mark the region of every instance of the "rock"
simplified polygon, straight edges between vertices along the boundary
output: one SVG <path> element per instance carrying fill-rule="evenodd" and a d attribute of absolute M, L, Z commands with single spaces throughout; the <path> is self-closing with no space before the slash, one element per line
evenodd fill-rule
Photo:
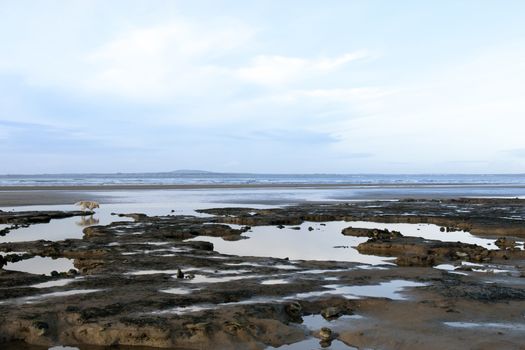
<path fill-rule="evenodd" d="M 56 277 L 60 275 L 58 271 L 54 270 L 52 271 L 51 272 L 51 276 Z"/>
<path fill-rule="evenodd" d="M 286 305 L 285 308 L 285 312 L 291 317 L 289 318 L 295 319 L 293 320 L 300 319 L 302 316 L 302 307 L 300 303 L 296 302 L 292 302 L 292 303 Z"/>
<path fill-rule="evenodd" d="M 308 231 L 312 231 L 315 229 L 313 227 L 309 226 L 308 229 Z"/>
<path fill-rule="evenodd" d="M 49 328 L 49 326 L 47 323 L 40 321 L 36 321 L 34 322 L 33 323 L 33 327 L 35 328 L 37 336 L 41 336 L 45 335 Z"/>
<path fill-rule="evenodd" d="M 292 227 L 289 229 L 296 230 L 301 230 L 301 227 L 295 226 L 297 227 Z"/>
<path fill-rule="evenodd" d="M 499 237 L 495 242 L 495 244 L 498 248 L 506 250 L 511 250 L 516 248 L 516 242 L 514 239 L 505 237 Z"/>
<path fill-rule="evenodd" d="M 319 334 L 319 335 L 321 339 L 327 341 L 325 340 L 329 340 L 332 338 L 333 334 L 330 328 L 324 327 L 320 329 Z"/>
<path fill-rule="evenodd" d="M 177 271 L 177 275 L 175 276 L 179 279 L 183 279 L 184 277 L 184 273 L 180 270 L 182 269 L 178 269 Z"/>
<path fill-rule="evenodd" d="M 331 319 L 338 318 L 342 313 L 342 311 L 337 307 L 327 307 L 321 311 L 321 315 L 326 319 Z"/>
<path fill-rule="evenodd" d="M 397 231 L 390 231 L 385 229 L 383 230 L 379 229 L 359 228 L 348 227 L 342 230 L 343 235 L 359 237 L 366 237 L 383 240 L 396 238 L 403 237 L 401 233 Z"/>
<path fill-rule="evenodd" d="M 436 265 L 435 257 L 432 255 L 428 255 L 424 254 L 420 255 L 416 254 L 409 254 L 397 257 L 395 261 L 398 266 L 432 266 Z"/>
<path fill-rule="evenodd" d="M 7 264 L 7 263 L 2 255 L 0 255 L 0 268 L 1 268 Z"/>

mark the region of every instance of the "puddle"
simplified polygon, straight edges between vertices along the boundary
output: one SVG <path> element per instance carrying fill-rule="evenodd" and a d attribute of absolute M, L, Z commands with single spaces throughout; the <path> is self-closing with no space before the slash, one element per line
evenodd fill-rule
<path fill-rule="evenodd" d="M 471 269 L 472 272 L 477 272 L 493 274 L 500 274 L 505 273 L 507 274 L 518 273 L 517 271 L 513 271 L 508 269 L 502 269 L 495 265 L 485 264 L 487 265 L 474 263 L 466 262 L 460 262 L 462 263 L 457 265 L 447 264 L 441 264 L 433 267 L 440 270 L 450 271 L 448 272 L 458 274 L 465 275 L 469 274 L 463 271 L 469 271 L 464 269 L 465 267 Z"/>
<path fill-rule="evenodd" d="M 150 216 L 185 215 L 201 217 L 212 217 L 213 215 L 199 213 L 195 210 L 218 207 L 249 207 L 258 209 L 275 208 L 275 206 L 259 204 L 252 204 L 246 205 L 230 203 L 222 203 L 217 199 L 228 197 L 235 198 L 234 191 L 221 191 L 222 196 L 218 196 L 218 191 L 187 191 L 165 190 L 134 190 L 132 191 L 96 191 L 95 196 L 105 197 L 114 202 L 120 201 L 122 203 L 102 203 L 93 216 L 54 219 L 47 223 L 34 224 L 30 226 L 13 230 L 5 236 L 0 236 L 0 243 L 30 241 L 42 239 L 53 241 L 68 239 L 81 239 L 83 235 L 82 230 L 86 227 L 94 225 L 107 225 L 117 221 L 133 222 L 132 218 L 110 215 L 114 213 L 143 213 Z M 65 211 L 80 210 L 73 203 L 69 205 L 42 205 L 7 207 L 0 207 L 0 210 L 9 211 L 50 211 L 54 210 Z M 11 226 L 1 224 L 0 229 Z M 90 197 L 88 192 L 85 197 Z"/>
<path fill-rule="evenodd" d="M 313 350 L 321 349 L 336 350 L 358 350 L 358 348 L 353 347 L 349 346 L 338 340 L 333 340 L 329 346 L 324 346 L 320 344 L 320 340 L 315 338 L 308 338 L 308 339 L 295 343 L 281 346 L 277 348 L 270 346 L 264 349 L 269 350 L 273 349 L 286 350 L 306 350 L 304 349 Z"/>
<path fill-rule="evenodd" d="M 212 277 L 205 275 L 200 275 L 198 274 L 193 276 L 195 277 L 191 279 L 181 279 L 181 281 L 193 283 L 219 283 L 231 281 L 244 279 L 248 279 L 261 277 L 263 276 L 257 275 L 243 275 L 239 276 L 237 275 L 217 277 Z M 176 278 L 176 276 L 172 277 Z"/>
<path fill-rule="evenodd" d="M 209 310 L 217 309 L 223 307 L 243 305 L 247 305 L 265 303 L 272 303 L 279 302 L 274 299 L 276 298 L 266 297 L 258 297 L 256 298 L 248 299 L 236 302 L 221 303 L 215 304 L 208 303 L 192 305 L 180 307 L 170 308 L 172 309 L 162 310 L 153 312 L 153 314 L 184 314 L 202 311 Z"/>
<path fill-rule="evenodd" d="M 326 290 L 303 293 L 299 293 L 294 296 L 288 297 L 286 299 L 305 299 L 327 295 L 339 295 L 349 299 L 359 299 L 363 297 L 382 298 L 387 298 L 393 300 L 406 300 L 407 298 L 402 294 L 405 288 L 410 287 L 419 287 L 424 286 L 427 284 L 417 282 L 402 280 L 394 280 L 387 282 L 383 282 L 377 285 L 354 286 L 334 285 L 325 285 Z"/>
<path fill-rule="evenodd" d="M 320 315 L 311 315 L 307 316 L 303 316 L 303 325 L 307 327 L 308 329 L 313 331 L 321 329 L 322 327 L 326 327 L 330 328 L 335 331 L 346 328 L 347 330 L 351 325 L 351 324 L 357 320 L 365 319 L 364 317 L 359 315 L 344 315 L 338 318 L 331 320 L 327 320 Z"/>
<path fill-rule="evenodd" d="M 204 240 L 214 244 L 214 250 L 222 254 L 266 257 L 287 258 L 294 260 L 348 261 L 372 265 L 391 264 L 391 258 L 360 254 L 354 247 L 369 239 L 365 237 L 342 236 L 341 231 L 346 227 L 387 229 L 391 231 L 398 231 L 406 236 L 419 237 L 429 240 L 437 240 L 449 242 L 460 242 L 479 245 L 488 249 L 499 249 L 494 245 L 495 240 L 475 237 L 466 231 L 442 232 L 440 226 L 430 224 L 384 223 L 357 221 L 335 221 L 322 223 L 312 222 L 305 222 L 298 226 L 286 226 L 282 229 L 272 226 L 253 226 L 250 231 L 242 234 L 250 239 L 235 241 L 225 241 L 219 237 L 210 237 L 200 236 L 189 240 Z M 345 247 L 345 249 L 336 249 L 336 247 Z"/>
<path fill-rule="evenodd" d="M 495 240 L 476 237 L 465 231 L 445 232 L 441 232 L 441 227 L 433 224 L 420 224 L 398 223 L 381 223 L 361 221 L 355 221 L 353 222 L 347 222 L 347 227 L 379 229 L 387 229 L 390 231 L 398 231 L 405 236 L 415 237 L 419 237 L 430 240 L 438 240 L 446 242 L 459 242 L 471 244 L 476 244 L 490 250 L 498 249 L 498 247 L 494 245 Z"/>
<path fill-rule="evenodd" d="M 172 288 L 168 289 L 160 290 L 160 292 L 171 294 L 182 295 L 186 295 L 198 290 L 198 289 L 177 288 L 176 288 Z"/>
<path fill-rule="evenodd" d="M 21 255 L 27 254 L 27 252 L 19 252 L 15 251 L 7 252 L 1 252 L 0 250 L 0 256 L 4 256 L 12 254 Z"/>
<path fill-rule="evenodd" d="M 295 270 L 299 268 L 293 265 L 277 264 L 274 265 L 269 265 L 266 267 L 270 267 L 285 270 Z"/>
<path fill-rule="evenodd" d="M 103 291 L 103 289 L 78 289 L 76 290 L 72 290 L 55 292 L 25 297 L 11 299 L 7 299 L 0 302 L 0 304 L 7 304 L 11 303 L 18 304 L 23 304 L 25 303 L 30 304 L 45 301 L 46 299 L 64 297 L 77 295 L 88 294 Z"/>
<path fill-rule="evenodd" d="M 451 327 L 455 328 L 474 329 L 483 329 L 496 330 L 494 329 L 502 330 L 500 329 L 511 331 L 518 331 L 522 332 L 525 331 L 525 324 L 521 323 L 522 324 L 516 323 L 484 323 L 462 322 L 444 322 L 445 325 Z"/>
<path fill-rule="evenodd" d="M 71 296 L 75 295 L 88 294 L 96 292 L 102 291 L 102 289 L 80 289 L 76 290 L 73 290 L 56 292 L 27 297 L 25 297 L 18 300 L 24 303 L 33 303 L 44 300 L 45 299 L 51 298 Z"/>
<path fill-rule="evenodd" d="M 178 270 L 137 270 L 139 271 L 135 271 L 127 273 L 125 274 L 129 275 L 143 275 L 162 274 L 177 274 Z"/>
<path fill-rule="evenodd" d="M 178 253 L 187 252 L 191 250 L 191 249 L 186 248 L 174 247 L 169 247 L 171 248 L 155 249 L 135 250 L 131 252 L 123 252 L 120 254 L 125 256 L 127 255 L 148 254 L 159 253 L 170 254 L 175 255 L 172 253 Z"/>
<path fill-rule="evenodd" d="M 74 279 L 76 278 L 71 278 L 69 279 L 60 279 L 41 283 L 29 286 L 35 288 L 41 288 L 60 287 L 65 286 L 81 278 Z"/>
<path fill-rule="evenodd" d="M 50 350 L 79 350 L 81 349 L 77 347 L 63 346 L 54 346 L 47 349 Z"/>
<path fill-rule="evenodd" d="M 61 258 L 53 259 L 49 257 L 44 257 L 36 256 L 29 259 L 23 260 L 13 263 L 8 263 L 2 268 L 6 270 L 25 272 L 35 274 L 41 274 L 50 275 L 52 271 L 63 272 L 67 272 L 71 269 L 75 269 L 72 259 L 65 258 Z"/>
<path fill-rule="evenodd" d="M 266 280 L 261 282 L 261 284 L 266 285 L 286 284 L 290 283 L 289 282 L 288 280 L 282 279 L 269 279 L 271 280 Z"/>
<path fill-rule="evenodd" d="M 201 240 L 210 242 L 214 244 L 214 250 L 222 254 L 267 257 L 288 258 L 292 260 L 348 261 L 377 265 L 386 263 L 392 259 L 369 255 L 361 255 L 354 247 L 367 240 L 367 238 L 346 236 L 341 234 L 342 229 L 349 226 L 349 222 L 339 221 L 321 223 L 305 222 L 299 226 L 286 226 L 283 230 L 273 226 L 253 226 L 251 230 L 243 234 L 247 239 L 236 241 L 225 241 L 218 237 L 200 236 L 189 240 Z M 285 265 L 278 268 L 294 269 L 293 265 Z M 349 249 L 337 249 L 333 246 L 349 246 Z M 299 230 L 289 229 L 292 227 L 300 227 Z M 308 230 L 309 226 L 315 230 Z"/>

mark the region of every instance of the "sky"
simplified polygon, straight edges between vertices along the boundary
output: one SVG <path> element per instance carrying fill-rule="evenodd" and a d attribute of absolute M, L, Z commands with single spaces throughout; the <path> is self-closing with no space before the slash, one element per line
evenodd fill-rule
<path fill-rule="evenodd" d="M 230 172 L 302 173 L 525 173 L 525 0 L 464 1 L 290 0 L 95 1 L 44 1 L 0 0 L 0 174 L 173 171 L 180 168 Z"/>

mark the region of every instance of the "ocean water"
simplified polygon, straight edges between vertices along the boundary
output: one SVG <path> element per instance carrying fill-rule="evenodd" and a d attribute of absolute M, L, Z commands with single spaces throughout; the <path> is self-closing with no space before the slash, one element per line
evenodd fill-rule
<path fill-rule="evenodd" d="M 261 174 L 237 173 L 187 172 L 176 172 L 148 173 L 85 174 L 50 174 L 28 175 L 0 175 L 0 186 L 40 186 L 67 185 L 71 186 L 80 185 L 121 185 L 125 184 L 144 185 L 180 185 L 235 184 L 297 184 L 372 185 L 479 185 L 506 186 L 525 186 L 525 174 L 418 174 L 414 175 L 394 174 Z"/>

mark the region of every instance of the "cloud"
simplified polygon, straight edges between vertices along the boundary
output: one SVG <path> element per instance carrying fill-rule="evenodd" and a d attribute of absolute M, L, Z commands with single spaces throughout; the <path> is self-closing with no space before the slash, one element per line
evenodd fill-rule
<path fill-rule="evenodd" d="M 525 158 L 525 148 L 516 148 L 518 149 L 513 149 L 504 151 L 504 153 L 510 154 L 511 156 L 519 158 Z"/>
<path fill-rule="evenodd" d="M 82 83 L 85 88 L 92 91 L 143 100 L 160 101 L 174 97 L 202 96 L 214 89 L 219 90 L 218 81 L 224 82 L 223 76 L 225 69 L 213 63 L 226 55 L 235 55 L 237 48 L 250 42 L 256 32 L 253 28 L 233 20 L 226 23 L 194 23 L 178 19 L 169 24 L 132 30 L 103 45 L 86 56 L 86 62 L 94 72 L 93 76 L 87 77 Z"/>
<path fill-rule="evenodd" d="M 310 77 L 334 71 L 340 68 L 349 62 L 369 57 L 368 53 L 364 50 L 351 53 L 347 53 L 331 58 L 318 58 L 312 59 L 274 55 L 260 55 L 253 58 L 249 65 L 237 69 L 236 74 L 242 80 L 252 83 L 267 86 L 277 87 Z"/>

